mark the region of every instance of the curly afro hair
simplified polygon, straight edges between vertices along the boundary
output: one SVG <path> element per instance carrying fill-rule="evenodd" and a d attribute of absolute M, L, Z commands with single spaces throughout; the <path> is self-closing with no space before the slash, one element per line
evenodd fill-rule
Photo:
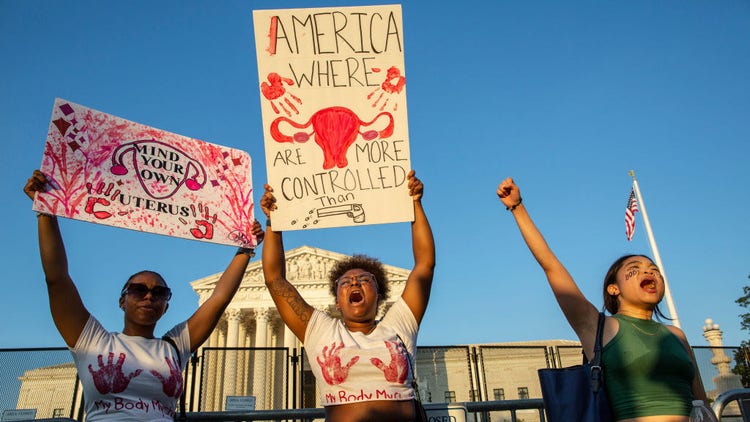
<path fill-rule="evenodd" d="M 375 276 L 376 281 L 378 288 L 378 292 L 381 300 L 387 299 L 389 295 L 389 284 L 383 264 L 377 259 L 361 254 L 356 254 L 339 261 L 334 264 L 329 273 L 329 287 L 331 294 L 335 297 L 337 293 L 337 282 L 339 278 L 348 271 L 354 269 L 361 269 L 370 273 Z"/>

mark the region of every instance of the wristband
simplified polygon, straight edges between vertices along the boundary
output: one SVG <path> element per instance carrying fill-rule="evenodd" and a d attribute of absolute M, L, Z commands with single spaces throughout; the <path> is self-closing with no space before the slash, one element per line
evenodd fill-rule
<path fill-rule="evenodd" d="M 236 253 L 236 255 L 243 254 L 247 255 L 248 257 L 253 258 L 255 255 L 254 250 L 253 248 L 249 248 L 239 247 Z"/>
<path fill-rule="evenodd" d="M 506 210 L 513 212 L 518 206 L 522 204 L 522 199 L 523 198 L 519 197 L 519 201 L 515 204 L 509 207 L 506 207 Z"/>

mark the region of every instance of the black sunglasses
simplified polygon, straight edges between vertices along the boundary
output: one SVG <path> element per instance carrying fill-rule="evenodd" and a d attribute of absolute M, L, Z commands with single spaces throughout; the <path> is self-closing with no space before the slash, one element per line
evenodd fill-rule
<path fill-rule="evenodd" d="M 146 285 L 138 283 L 130 283 L 122 290 L 121 295 L 129 294 L 140 300 L 144 298 L 149 293 L 151 293 L 151 297 L 155 300 L 166 301 L 170 301 L 172 294 L 171 289 L 167 287 L 158 285 L 149 289 Z"/>

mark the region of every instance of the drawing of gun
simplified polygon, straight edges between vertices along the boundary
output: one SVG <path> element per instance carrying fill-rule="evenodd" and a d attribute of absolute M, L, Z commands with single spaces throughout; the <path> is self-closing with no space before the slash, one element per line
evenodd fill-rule
<path fill-rule="evenodd" d="M 361 204 L 346 204 L 342 205 L 339 205 L 318 209 L 317 214 L 319 218 L 338 215 L 345 215 L 350 218 L 356 223 L 361 223 L 365 222 L 365 214 L 364 209 Z"/>

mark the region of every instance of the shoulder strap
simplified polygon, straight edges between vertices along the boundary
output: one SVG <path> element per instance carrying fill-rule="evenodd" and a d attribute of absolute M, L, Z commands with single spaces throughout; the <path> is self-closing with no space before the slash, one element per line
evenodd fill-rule
<path fill-rule="evenodd" d="M 168 343 L 175 349 L 180 367 L 181 368 L 182 368 L 181 355 L 180 351 L 175 342 L 171 337 L 165 335 L 161 338 L 162 340 L 167 342 Z"/>
<path fill-rule="evenodd" d="M 594 352 L 594 356 L 590 364 L 591 369 L 590 374 L 590 384 L 593 392 L 598 392 L 603 384 L 602 373 L 603 371 L 601 362 L 602 344 L 605 316 L 603 312 L 600 312 L 598 316 L 597 330 L 595 339 Z"/>
<path fill-rule="evenodd" d="M 184 377 L 183 379 L 183 384 L 182 393 L 179 402 L 180 409 L 179 414 L 175 414 L 175 421 L 186 421 L 187 419 L 185 406 L 186 394 L 186 389 L 184 383 Z M 175 342 L 171 337 L 165 335 L 161 338 L 163 340 L 171 345 L 175 349 L 180 367 L 182 371 L 182 364 L 180 351 Z"/>
<path fill-rule="evenodd" d="M 415 399 L 418 401 L 421 401 L 421 396 L 420 398 L 415 369 L 415 363 L 411 355 L 406 347 L 406 345 L 403 341 L 400 335 L 397 333 L 396 335 L 398 339 L 404 347 L 406 353 L 409 366 L 412 376 L 412 386 L 414 390 Z"/>
<path fill-rule="evenodd" d="M 605 317 L 603 312 L 600 312 L 598 316 L 597 330 L 596 335 L 594 349 L 594 357 L 591 364 L 601 365 L 602 340 L 603 336 Z"/>

